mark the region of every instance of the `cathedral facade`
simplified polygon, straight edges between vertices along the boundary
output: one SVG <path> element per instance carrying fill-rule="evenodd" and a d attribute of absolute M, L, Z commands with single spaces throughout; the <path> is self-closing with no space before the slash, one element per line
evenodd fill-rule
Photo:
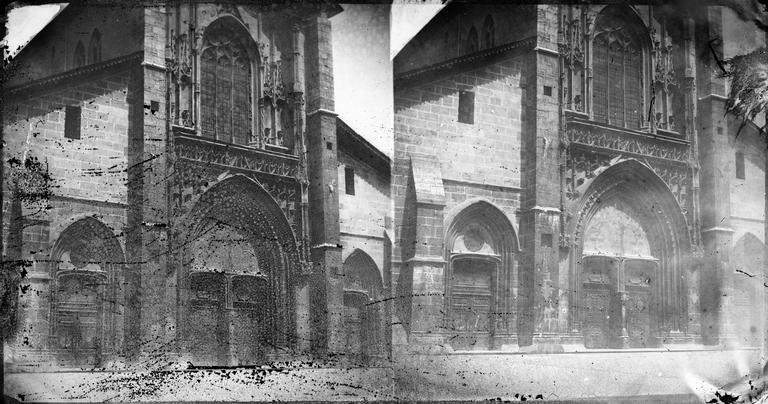
<path fill-rule="evenodd" d="M 330 17 L 341 11 L 339 6 L 271 7 L 187 3 L 164 7 L 90 7 L 70 5 L 43 30 L 14 61 L 15 73 L 6 85 L 3 116 L 7 178 L 4 182 L 4 244 L 6 261 L 18 263 L 23 273 L 16 336 L 7 342 L 5 361 L 11 371 L 105 367 L 115 369 L 164 357 L 161 363 L 177 362 L 205 366 L 249 365 L 336 353 L 365 362 L 388 357 L 388 309 L 368 304 L 390 292 L 383 280 L 390 259 L 384 219 L 389 215 L 389 159 L 343 122 L 334 111 Z"/>
<path fill-rule="evenodd" d="M 728 341 L 744 346 L 759 346 L 764 336 L 765 291 L 757 279 L 763 279 L 763 151 L 756 128 L 725 115 L 726 85 L 715 59 L 736 40 L 725 27 L 730 10 L 713 6 L 686 13 L 665 6 L 452 5 L 446 7 L 395 57 L 395 152 L 393 174 L 395 221 L 393 271 L 399 296 L 410 296 L 395 305 L 410 346 L 441 351 L 498 350 L 549 352 L 596 349 L 650 348 L 715 345 Z"/>
<path fill-rule="evenodd" d="M 738 40 L 764 46 L 766 39 L 733 34 L 734 12 L 719 6 L 686 11 L 663 6 L 447 4 L 394 58 L 394 156 L 383 154 L 335 112 L 331 18 L 343 9 L 330 3 L 267 5 L 178 2 L 159 7 L 93 7 L 71 3 L 14 59 L 3 93 L 3 258 L 21 277 L 14 334 L 4 342 L 4 369 L 21 392 L 30 373 L 61 374 L 82 369 L 105 373 L 127 369 L 173 373 L 179 368 L 241 368 L 293 361 L 320 361 L 334 372 L 315 378 L 342 389 L 342 370 L 359 369 L 361 379 L 345 384 L 353 391 L 377 383 L 405 397 L 485 398 L 524 379 L 509 376 L 535 366 L 539 382 L 549 377 L 541 363 L 616 354 L 598 365 L 604 374 L 635 360 L 637 350 L 667 354 L 665 363 L 678 363 L 680 351 L 706 364 L 712 351 L 737 348 L 754 354 L 766 339 L 765 239 L 765 142 L 757 126 L 725 114 L 728 86 L 718 62 Z M 656 361 L 644 360 L 650 383 L 661 380 Z M 477 389 L 465 388 L 465 374 L 473 367 Z M 603 392 L 605 378 L 586 386 Z M 591 351 L 592 356 L 548 355 Z"/>

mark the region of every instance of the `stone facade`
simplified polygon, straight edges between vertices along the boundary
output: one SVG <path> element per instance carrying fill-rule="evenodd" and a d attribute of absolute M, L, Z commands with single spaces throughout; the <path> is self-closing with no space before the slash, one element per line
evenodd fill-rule
<path fill-rule="evenodd" d="M 764 313 L 764 292 L 753 289 L 763 278 L 761 233 L 764 219 L 763 177 L 765 157 L 753 124 L 735 137 L 739 124 L 724 119 L 725 85 L 700 38 L 713 37 L 722 31 L 724 18 L 720 7 L 709 7 L 690 17 L 647 6 L 455 6 L 445 7 L 395 58 L 395 150 L 392 187 L 395 211 L 393 270 L 399 294 L 411 297 L 396 304 L 396 313 L 404 327 L 393 344 L 408 350 L 557 350 L 704 345 L 725 342 L 758 347 L 766 330 L 759 314 L 744 321 L 738 314 L 750 304 L 755 313 Z M 741 268 L 756 268 L 746 276 Z"/>
<path fill-rule="evenodd" d="M 16 59 L 14 68 L 25 73 L 10 82 L 3 106 L 6 175 L 3 192 L 3 242 L 6 259 L 24 267 L 17 334 L 5 345 L 7 371 L 104 367 L 108 369 L 185 362 L 206 366 L 227 366 L 342 354 L 360 363 L 388 357 L 389 240 L 389 159 L 339 120 L 334 110 L 330 17 L 341 10 L 337 7 L 260 8 L 256 6 L 199 4 L 161 7 L 67 7 Z M 345 167 L 355 170 L 356 196 L 345 194 Z M 361 203 L 371 208 L 367 211 L 355 209 Z M 337 139 L 337 124 L 344 132 Z M 110 21 L 121 27 L 111 31 Z M 365 310 L 374 301 L 376 310 Z M 364 348 L 374 340 L 375 349 Z"/>
<path fill-rule="evenodd" d="M 580 352 L 562 360 L 579 370 L 588 351 L 594 379 L 571 378 L 567 398 L 602 390 L 619 397 L 640 384 L 618 368 L 635 362 L 633 347 L 669 357 L 637 361 L 646 385 L 660 384 L 659 394 L 678 394 L 687 370 L 680 363 L 709 363 L 711 350 L 737 345 L 749 354 L 765 340 L 764 235 L 764 145 L 757 127 L 725 117 L 726 84 L 710 55 L 725 46 L 700 39 L 720 36 L 730 17 L 719 7 L 705 7 L 684 16 L 660 7 L 616 5 L 446 5 L 394 59 L 394 154 L 391 160 L 336 115 L 330 19 L 340 8 L 310 5 L 260 8 L 252 5 L 190 3 L 146 8 L 68 7 L 18 57 L 13 68 L 26 73 L 11 81 L 4 96 L 3 257 L 23 274 L 16 334 L 5 342 L 5 364 L 15 389 L 58 399 L 24 384 L 30 371 L 39 380 L 77 380 L 78 369 L 104 368 L 94 383 L 112 383 L 117 369 L 162 370 L 165 386 L 182 385 L 176 367 L 247 367 L 299 361 L 290 377 L 243 389 L 218 386 L 200 395 L 193 386 L 182 397 L 312 398 L 317 390 L 339 387 L 332 399 L 348 399 L 349 390 L 375 399 L 474 398 L 507 395 L 521 383 L 556 384 L 562 375 L 539 369 L 561 369 L 560 357 L 519 353 Z M 661 362 L 676 366 L 676 380 L 657 372 Z M 113 32 L 105 21 L 126 22 Z M 603 390 L 616 373 L 625 378 Z M 152 397 L 174 397 L 170 389 Z"/>

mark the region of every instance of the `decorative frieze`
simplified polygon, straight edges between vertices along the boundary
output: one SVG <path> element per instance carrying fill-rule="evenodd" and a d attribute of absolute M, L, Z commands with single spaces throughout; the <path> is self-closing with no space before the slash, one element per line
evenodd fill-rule
<path fill-rule="evenodd" d="M 632 155 L 674 161 L 684 163 L 688 163 L 690 150 L 687 142 L 675 142 L 640 133 L 635 133 L 596 126 L 578 124 L 570 121 L 567 131 L 567 135 L 571 145 L 578 145 L 611 150 Z"/>
<path fill-rule="evenodd" d="M 286 155 L 279 155 L 262 150 L 226 144 L 189 136 L 182 135 L 176 137 L 176 153 L 179 158 L 210 165 L 214 165 L 265 174 L 286 177 L 296 179 L 299 171 L 299 162 L 297 157 Z"/>

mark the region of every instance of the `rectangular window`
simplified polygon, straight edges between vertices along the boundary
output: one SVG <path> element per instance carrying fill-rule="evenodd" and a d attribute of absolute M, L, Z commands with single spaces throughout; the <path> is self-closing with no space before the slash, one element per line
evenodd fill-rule
<path fill-rule="evenodd" d="M 544 247 L 552 248 L 553 244 L 553 234 L 549 233 L 542 233 L 541 236 L 541 246 Z"/>
<path fill-rule="evenodd" d="M 745 167 L 744 154 L 741 152 L 736 152 L 736 160 L 735 164 L 736 172 L 736 178 L 739 179 L 745 179 Z"/>
<path fill-rule="evenodd" d="M 474 124 L 474 105 L 475 97 L 473 92 L 465 91 L 461 91 L 459 94 L 459 99 L 458 122 L 469 124 Z"/>
<path fill-rule="evenodd" d="M 81 139 L 81 106 L 66 106 L 65 111 L 65 137 L 71 139 Z"/>
<path fill-rule="evenodd" d="M 350 167 L 345 167 L 345 188 L 346 194 L 351 195 L 355 195 L 354 169 Z"/>
<path fill-rule="evenodd" d="M 554 89 L 550 86 L 546 86 L 546 84 L 543 88 L 543 94 L 546 96 L 552 96 L 552 89 Z"/>

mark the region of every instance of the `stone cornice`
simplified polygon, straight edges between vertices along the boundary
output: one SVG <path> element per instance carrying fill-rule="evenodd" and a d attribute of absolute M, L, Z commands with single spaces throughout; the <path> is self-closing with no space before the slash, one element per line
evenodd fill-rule
<path fill-rule="evenodd" d="M 33 96 L 43 92 L 47 92 L 56 91 L 55 87 L 70 84 L 83 82 L 85 80 L 92 80 L 94 75 L 109 74 L 113 74 L 125 69 L 135 63 L 138 65 L 143 58 L 143 52 L 139 51 L 131 54 L 115 58 L 98 63 L 88 65 L 36 80 L 28 83 L 5 89 L 5 93 L 8 97 L 19 98 L 25 98 Z"/>
<path fill-rule="evenodd" d="M 406 87 L 415 83 L 435 80 L 444 74 L 457 73 L 468 70 L 474 69 L 481 65 L 519 53 L 534 50 L 536 37 L 531 37 L 522 40 L 483 50 L 451 59 L 424 67 L 396 74 L 394 80 L 394 84 L 395 88 Z"/>

